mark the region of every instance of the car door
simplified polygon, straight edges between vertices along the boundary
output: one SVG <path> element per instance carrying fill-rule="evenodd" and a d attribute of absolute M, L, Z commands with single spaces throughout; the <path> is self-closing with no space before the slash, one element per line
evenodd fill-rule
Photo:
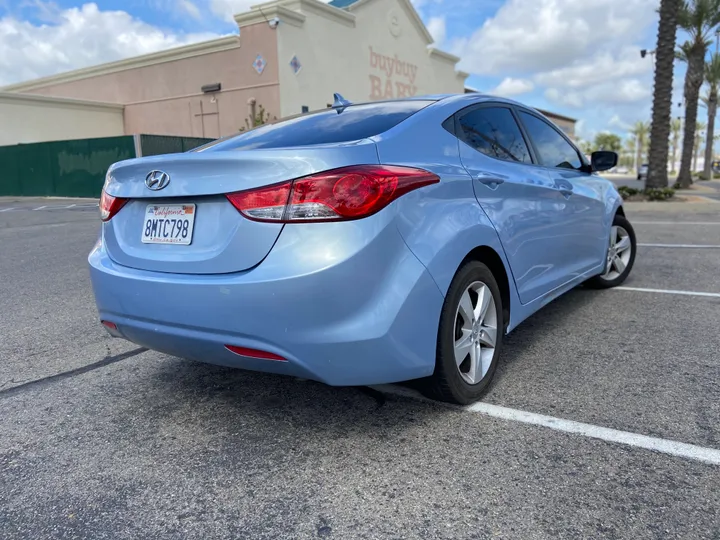
<path fill-rule="evenodd" d="M 460 157 L 463 165 L 472 177 L 477 199 L 497 230 L 510 265 L 521 302 L 527 303 L 563 284 L 566 279 L 566 269 L 562 267 L 567 255 L 557 239 L 567 234 L 565 209 L 567 200 L 549 176 L 545 168 L 537 165 L 532 150 L 521 131 L 512 107 L 502 103 L 485 103 L 464 109 L 455 115 L 455 131 L 460 141 Z"/>
<path fill-rule="evenodd" d="M 605 205 L 603 199 L 603 180 L 591 174 L 589 165 L 583 159 L 581 154 L 561 132 L 545 119 L 528 110 L 517 109 L 519 119 L 529 139 L 539 163 L 544 166 L 551 180 L 565 198 L 563 235 L 557 239 L 562 248 L 560 265 L 566 269 L 568 281 L 595 268 L 602 264 L 607 247 L 607 235 L 604 224 Z"/>

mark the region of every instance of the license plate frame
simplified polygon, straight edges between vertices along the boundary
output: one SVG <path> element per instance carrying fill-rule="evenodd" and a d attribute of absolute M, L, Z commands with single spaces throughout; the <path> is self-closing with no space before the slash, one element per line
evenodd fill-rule
<path fill-rule="evenodd" d="M 142 244 L 161 245 L 179 245 L 186 246 L 192 244 L 196 213 L 196 204 L 151 204 L 146 206 L 141 231 L 141 240 Z"/>

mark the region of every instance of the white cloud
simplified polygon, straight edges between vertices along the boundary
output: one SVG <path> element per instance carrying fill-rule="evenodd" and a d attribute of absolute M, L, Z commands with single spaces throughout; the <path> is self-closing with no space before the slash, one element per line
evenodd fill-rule
<path fill-rule="evenodd" d="M 535 86 L 532 81 L 525 79 L 516 79 L 511 77 L 507 77 L 501 81 L 501 83 L 496 87 L 488 92 L 490 94 L 508 97 L 516 96 L 530 92 L 534 89 Z"/>
<path fill-rule="evenodd" d="M 446 34 L 446 22 L 444 17 L 434 17 L 429 20 L 427 24 L 427 29 L 433 38 L 435 46 L 441 46 L 445 40 Z"/>
<path fill-rule="evenodd" d="M 615 114 L 608 122 L 608 126 L 611 127 L 617 128 L 621 130 L 625 131 L 629 130 L 632 126 L 628 123 L 623 120 L 619 115 Z"/>
<path fill-rule="evenodd" d="M 572 91 L 561 91 L 555 88 L 547 88 L 544 94 L 547 100 L 558 105 L 574 108 L 581 108 L 584 103 L 583 97 L 578 92 Z"/>
<path fill-rule="evenodd" d="M 249 11 L 252 6 L 263 4 L 265 0 L 210 0 L 210 9 L 212 13 L 229 22 L 234 21 L 234 15 Z M 326 3 L 332 0 L 319 0 Z"/>
<path fill-rule="evenodd" d="M 583 88 L 605 82 L 609 79 L 614 80 L 640 75 L 651 75 L 653 67 L 652 62 L 642 59 L 639 54 L 637 47 L 625 46 L 619 52 L 602 51 L 596 54 L 565 66 L 538 74 L 535 79 L 539 84 L 549 86 L 559 86 L 573 88 Z"/>
<path fill-rule="evenodd" d="M 256 0 L 210 0 L 210 10 L 216 15 L 228 21 L 233 21 L 233 15 L 249 11 L 251 6 L 263 3 Z"/>
<path fill-rule="evenodd" d="M 180 9 L 189 15 L 194 19 L 199 20 L 201 19 L 201 13 L 198 7 L 190 0 L 178 0 L 178 5 Z"/>
<path fill-rule="evenodd" d="M 219 36 L 211 33 L 179 34 L 167 32 L 134 18 L 124 11 L 101 11 L 95 3 L 89 3 L 82 6 L 62 10 L 54 7 L 53 23 L 37 25 L 8 16 L 0 19 L 0 85 L 12 83 L 106 62 L 148 53 L 214 38 Z"/>
<path fill-rule="evenodd" d="M 649 101 L 652 94 L 652 87 L 647 82 L 636 79 L 628 79 L 617 81 L 610 80 L 600 84 L 594 85 L 582 90 L 557 88 L 553 87 L 547 88 L 544 95 L 550 101 L 558 105 L 579 109 L 594 106 L 604 106 L 623 105 Z"/>
<path fill-rule="evenodd" d="M 498 11 L 494 17 L 487 19 L 479 29 L 469 38 L 458 40 L 454 43 L 454 51 L 463 57 L 463 68 L 477 74 L 494 74 L 506 72 L 548 71 L 564 67 L 617 40 L 635 37 L 640 30 L 656 18 L 657 0 L 596 0 L 588 1 L 566 0 L 509 0 Z"/>

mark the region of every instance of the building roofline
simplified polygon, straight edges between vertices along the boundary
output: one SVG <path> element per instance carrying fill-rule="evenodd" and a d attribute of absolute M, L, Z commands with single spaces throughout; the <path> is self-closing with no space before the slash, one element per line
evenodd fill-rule
<path fill-rule="evenodd" d="M 574 123 L 577 123 L 577 119 L 556 113 L 549 111 L 537 108 L 538 107 L 532 107 L 537 111 L 546 116 L 550 116 L 567 121 Z M 476 93 L 483 94 L 480 91 L 471 87 L 465 86 L 465 93 Z"/>
<path fill-rule="evenodd" d="M 577 119 L 560 114 L 553 112 L 537 108 L 534 108 L 539 112 L 543 114 L 543 115 L 550 116 L 574 123 L 577 123 Z"/>
<path fill-rule="evenodd" d="M 302 27 L 306 18 L 302 11 L 306 10 L 320 15 L 339 23 L 349 26 L 355 26 L 355 15 L 345 10 L 327 4 L 318 0 L 275 0 L 254 5 L 248 11 L 234 15 L 234 19 L 240 28 L 253 24 L 264 23 L 273 18 L 277 17 L 279 21 L 295 26 Z"/>
<path fill-rule="evenodd" d="M 56 84 L 71 82 L 97 76 L 109 74 L 136 68 L 148 66 L 236 48 L 240 46 L 239 35 L 230 35 L 219 38 L 129 58 L 70 71 L 50 76 L 0 87 L 0 92 L 24 92 Z"/>
<path fill-rule="evenodd" d="M 14 92 L 4 92 L 0 91 L 0 103 L 8 101 L 17 102 L 31 102 L 34 104 L 59 105 L 71 108 L 77 108 L 102 110 L 123 111 L 124 105 L 120 104 L 58 97 L 33 94 L 26 94 Z"/>
<path fill-rule="evenodd" d="M 457 64 L 460 60 L 460 58 L 456 56 L 441 50 L 434 47 L 428 47 L 428 52 L 430 55 L 446 61 L 453 64 L 453 65 Z"/>
<path fill-rule="evenodd" d="M 418 13 L 409 0 L 398 0 L 409 16 L 414 25 L 424 38 L 429 46 L 434 40 L 420 17 Z M 359 7 L 360 7 L 375 0 L 358 0 L 342 9 L 353 11 Z M 334 8 L 338 10 L 342 8 Z"/>

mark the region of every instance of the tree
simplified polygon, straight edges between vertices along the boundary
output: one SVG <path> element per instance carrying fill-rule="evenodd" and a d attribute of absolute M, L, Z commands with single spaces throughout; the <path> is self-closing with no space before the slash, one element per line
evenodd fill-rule
<path fill-rule="evenodd" d="M 606 132 L 601 132 L 596 135 L 594 143 L 596 150 L 603 150 L 616 152 L 620 152 L 622 147 L 622 143 L 621 138 L 617 135 L 612 133 Z"/>
<path fill-rule="evenodd" d="M 672 146 L 672 155 L 671 170 L 674 174 L 676 171 L 675 167 L 677 162 L 677 150 L 679 145 L 679 141 L 680 133 L 682 129 L 682 122 L 680 118 L 672 120 L 670 125 Z M 651 145 L 652 148 L 652 142 Z"/>
<path fill-rule="evenodd" d="M 650 139 L 648 176 L 646 182 L 646 188 L 663 188 L 668 186 L 667 166 L 668 148 L 667 142 L 669 138 L 672 97 L 674 54 L 679 11 L 682 4 L 681 0 L 661 0 L 659 11 L 660 19 L 658 30 L 655 60 L 654 88 L 651 132 Z"/>
<path fill-rule="evenodd" d="M 265 124 L 272 120 L 276 120 L 276 117 L 272 117 L 264 108 L 262 105 L 256 106 L 255 98 L 251 98 L 248 103 L 249 107 L 249 115 L 245 119 L 245 126 L 238 129 L 241 132 L 248 131 Z"/>
<path fill-rule="evenodd" d="M 583 140 L 578 140 L 577 146 L 586 156 L 590 156 L 594 150 L 593 144 L 589 141 Z"/>
<path fill-rule="evenodd" d="M 715 27 L 720 23 L 720 0 L 683 0 L 678 15 L 678 25 L 689 34 L 689 39 L 682 46 L 678 56 L 686 61 L 688 65 L 685 78 L 684 93 L 686 107 L 681 161 L 678 182 L 682 188 L 688 188 L 692 182 L 691 172 L 697 117 L 699 94 L 704 78 L 705 57 L 711 41 L 710 36 Z"/>
<path fill-rule="evenodd" d="M 717 112 L 718 88 L 720 84 L 720 55 L 716 52 L 705 66 L 705 79 L 709 86 L 707 98 L 702 100 L 706 103 L 708 111 L 707 129 L 703 178 L 708 179 L 712 179 L 712 168 L 714 141 L 714 133 L 715 119 Z"/>
<path fill-rule="evenodd" d="M 635 151 L 636 153 L 636 166 L 639 168 L 643 163 L 642 157 L 647 143 L 647 139 L 650 129 L 648 122 L 637 121 L 634 125 L 630 132 L 635 139 L 636 145 Z"/>
<path fill-rule="evenodd" d="M 705 123 L 701 122 L 697 122 L 696 125 L 695 136 L 693 148 L 694 149 L 693 162 L 693 171 L 697 171 L 697 164 L 701 147 L 702 141 L 703 132 L 707 127 Z"/>

